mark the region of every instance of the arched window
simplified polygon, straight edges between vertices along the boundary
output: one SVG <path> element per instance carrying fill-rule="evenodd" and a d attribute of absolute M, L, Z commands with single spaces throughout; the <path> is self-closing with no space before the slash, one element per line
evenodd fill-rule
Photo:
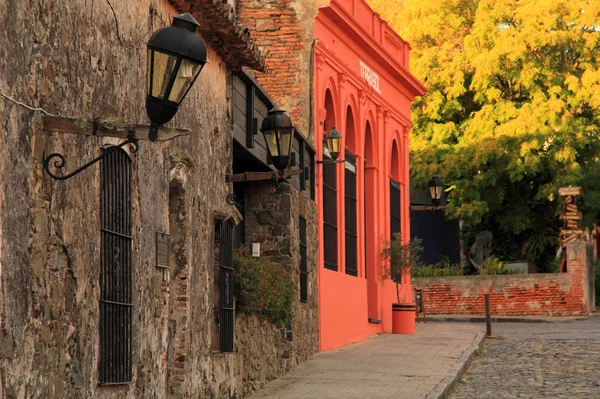
<path fill-rule="evenodd" d="M 337 214 L 337 183 L 336 164 L 323 164 L 323 230 L 324 268 L 338 271 L 338 237 Z M 335 109 L 331 92 L 327 89 L 325 97 L 325 106 L 326 112 L 325 129 L 331 129 L 335 123 Z"/>
<path fill-rule="evenodd" d="M 351 107 L 348 105 L 346 115 L 346 125 L 345 138 L 346 146 L 344 168 L 344 174 L 345 190 L 344 194 L 345 216 L 345 270 L 346 274 L 358 276 L 357 253 L 358 239 L 357 230 L 357 190 L 356 157 L 354 153 L 355 145 L 355 139 L 354 116 Z"/>
<path fill-rule="evenodd" d="M 390 172 L 390 239 L 394 241 L 395 237 L 394 234 L 401 232 L 401 203 L 400 174 L 400 164 L 398 150 L 396 142 L 395 140 L 392 145 Z"/>

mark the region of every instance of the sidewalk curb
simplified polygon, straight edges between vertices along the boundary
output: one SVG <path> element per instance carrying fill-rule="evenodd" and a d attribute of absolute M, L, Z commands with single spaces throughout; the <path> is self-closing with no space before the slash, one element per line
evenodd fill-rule
<path fill-rule="evenodd" d="M 577 316 L 566 318 L 542 318 L 544 317 L 536 318 L 516 317 L 506 316 L 492 316 L 491 321 L 495 323 L 567 323 L 589 319 L 592 316 Z M 456 322 L 479 323 L 484 323 L 486 319 L 484 316 L 445 316 L 427 315 L 428 321 L 435 322 Z"/>
<path fill-rule="evenodd" d="M 482 331 L 475 337 L 473 345 L 468 348 L 462 355 L 449 372 L 449 375 L 436 386 L 426 397 L 426 399 L 446 399 L 454 389 L 458 383 L 459 378 L 463 375 L 466 369 L 478 350 L 485 340 L 485 332 Z"/>

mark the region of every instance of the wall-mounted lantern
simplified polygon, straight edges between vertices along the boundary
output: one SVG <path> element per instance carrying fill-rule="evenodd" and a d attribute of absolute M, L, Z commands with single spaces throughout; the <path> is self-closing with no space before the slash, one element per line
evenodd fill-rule
<path fill-rule="evenodd" d="M 264 119 L 261 126 L 261 130 L 264 136 L 269 156 L 278 172 L 247 172 L 235 174 L 229 174 L 225 177 L 227 182 L 257 181 L 266 180 L 274 180 L 278 185 L 280 180 L 284 180 L 293 176 L 302 174 L 302 170 L 286 170 L 290 161 L 295 128 L 290 118 L 284 111 L 277 107 L 273 107 Z M 227 199 L 230 204 L 235 204 L 235 195 L 230 194 Z"/>
<path fill-rule="evenodd" d="M 429 193 L 433 204 L 437 207 L 439 205 L 444 187 L 444 183 L 440 177 L 435 174 L 428 182 Z"/>
<path fill-rule="evenodd" d="M 327 148 L 329 152 L 331 159 L 318 161 L 316 162 L 319 164 L 342 163 L 345 160 L 337 160 L 338 157 L 341 151 L 342 138 L 342 134 L 333 126 L 330 130 L 326 135 L 326 140 Z"/>
<path fill-rule="evenodd" d="M 177 136 L 189 134 L 189 129 L 162 128 L 163 134 L 159 138 L 159 127 L 173 118 L 180 104 L 192 86 L 206 62 L 207 48 L 201 37 L 195 33 L 199 24 L 189 12 L 173 18 L 172 25 L 156 31 L 148 41 L 147 88 L 146 111 L 151 123 L 147 139 L 152 141 L 161 140 L 169 140 Z M 133 145 L 132 152 L 137 151 L 137 142 L 140 137 L 135 131 L 147 126 L 118 123 L 97 119 L 48 116 L 44 121 L 44 129 L 50 131 L 86 134 L 91 130 L 92 135 L 127 138 L 124 142 L 106 151 L 100 156 L 72 172 L 62 176 L 56 175 L 50 171 L 51 160 L 56 159 L 52 164 L 57 170 L 65 166 L 65 156 L 55 152 L 44 159 L 43 167 L 47 174 L 57 180 L 66 180 L 86 169 L 120 148 L 128 144 Z"/>
<path fill-rule="evenodd" d="M 180 104 L 187 94 L 206 62 L 207 48 L 201 37 L 196 34 L 196 30 L 199 25 L 190 12 L 174 17 L 171 26 L 160 29 L 153 34 L 148 43 L 147 86 L 146 112 L 152 123 L 150 140 L 155 139 L 157 127 L 171 120 L 176 113 Z"/>
<path fill-rule="evenodd" d="M 292 145 L 294 128 L 293 124 L 290 118 L 286 115 L 284 111 L 276 106 L 269 111 L 267 116 L 262 120 L 261 130 L 264 136 L 269 154 L 276 169 L 281 172 L 285 170 L 289 163 Z"/>

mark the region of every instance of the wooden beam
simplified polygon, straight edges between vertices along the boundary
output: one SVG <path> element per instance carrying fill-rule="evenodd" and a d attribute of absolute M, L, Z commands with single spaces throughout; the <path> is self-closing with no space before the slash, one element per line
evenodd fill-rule
<path fill-rule="evenodd" d="M 300 175 L 302 172 L 302 170 L 287 170 L 282 174 L 274 171 L 270 172 L 248 172 L 244 173 L 232 174 L 226 176 L 226 181 L 229 182 L 259 181 L 265 180 L 286 179 L 296 175 Z"/>
<path fill-rule="evenodd" d="M 150 125 L 134 124 L 107 119 L 98 119 L 95 135 L 102 137 L 131 138 L 142 140 L 149 140 L 149 133 Z M 48 132 L 69 133 L 87 135 L 93 135 L 94 127 L 94 119 L 90 118 L 77 118 L 43 115 L 43 129 Z M 158 128 L 158 135 L 156 141 L 167 141 L 179 136 L 189 135 L 191 130 L 182 128 L 174 128 L 162 126 Z M 131 128 L 133 131 L 133 137 L 129 137 Z"/>

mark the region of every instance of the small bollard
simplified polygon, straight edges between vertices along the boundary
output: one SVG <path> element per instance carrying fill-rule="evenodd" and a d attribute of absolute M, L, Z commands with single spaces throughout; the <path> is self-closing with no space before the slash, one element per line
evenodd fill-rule
<path fill-rule="evenodd" d="M 491 323 L 490 304 L 490 294 L 484 294 L 485 300 L 485 304 L 486 324 L 486 334 L 488 337 L 492 335 Z"/>

